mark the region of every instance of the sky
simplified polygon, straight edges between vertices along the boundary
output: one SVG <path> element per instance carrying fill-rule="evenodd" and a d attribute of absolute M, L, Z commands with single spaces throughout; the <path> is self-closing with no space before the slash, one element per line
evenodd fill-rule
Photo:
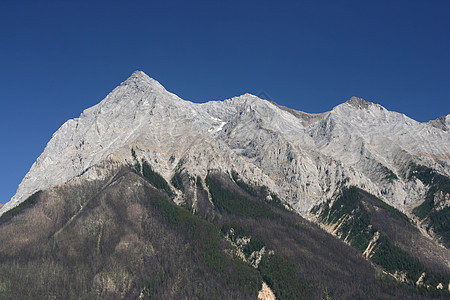
<path fill-rule="evenodd" d="M 282 105 L 307 112 L 326 112 L 355 95 L 406 115 L 418 121 L 424 122 L 450 113 L 450 0 L 418 0 L 338 1 L 334 0 L 290 1 L 99 1 L 69 0 L 45 1 L 1 0 L 0 5 L 0 137 L 2 143 L 0 150 L 0 204 L 9 201 L 24 176 L 45 147 L 54 132 L 68 119 L 78 117 L 83 110 L 98 103 L 135 70 L 141 70 L 183 99 L 198 102 L 226 99 L 246 93 L 261 95 Z"/>

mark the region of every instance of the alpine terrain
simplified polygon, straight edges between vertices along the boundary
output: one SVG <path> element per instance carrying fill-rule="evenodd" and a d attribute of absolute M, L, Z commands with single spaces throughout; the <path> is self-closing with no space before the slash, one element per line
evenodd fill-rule
<path fill-rule="evenodd" d="M 13 198 L 0 209 L 0 299 L 48 298 L 53 299 L 290 299 L 420 299 L 450 298 L 450 114 L 426 123 L 422 123 L 355 96 L 326 113 L 312 114 L 294 110 L 249 94 L 222 101 L 194 103 L 180 99 L 141 71 L 136 71 L 99 103 L 61 126 L 24 178 Z"/>

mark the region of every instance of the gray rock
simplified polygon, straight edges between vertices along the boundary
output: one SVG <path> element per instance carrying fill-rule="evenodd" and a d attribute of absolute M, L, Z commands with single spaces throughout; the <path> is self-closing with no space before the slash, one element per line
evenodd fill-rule
<path fill-rule="evenodd" d="M 103 177 L 110 168 L 132 163 L 131 147 L 139 159 L 146 159 L 154 169 L 169 181 L 177 168 L 183 168 L 191 176 L 204 178 L 209 170 L 219 170 L 230 174 L 232 170 L 238 171 L 243 180 L 256 185 L 266 186 L 301 214 L 307 216 L 310 208 L 329 198 L 342 186 L 356 185 L 374 194 L 403 211 L 407 211 L 424 199 L 426 189 L 420 181 L 410 181 L 405 178 L 406 168 L 410 162 L 426 165 L 445 175 L 450 176 L 450 133 L 444 129 L 415 121 L 402 114 L 389 111 L 379 105 L 355 97 L 325 113 L 319 114 L 310 114 L 290 109 L 248 94 L 223 101 L 215 101 L 199 104 L 185 101 L 165 90 L 163 86 L 140 71 L 136 71 L 97 105 L 85 110 L 79 117 L 68 121 L 54 134 L 47 146 L 26 175 L 13 198 L 0 210 L 0 214 L 19 204 L 37 190 L 42 190 L 80 178 L 94 179 Z"/>
<path fill-rule="evenodd" d="M 430 120 L 432 121 L 427 122 L 427 124 L 439 129 L 446 131 L 449 131 L 450 129 L 450 114 L 445 116 L 440 117 L 435 120 Z"/>

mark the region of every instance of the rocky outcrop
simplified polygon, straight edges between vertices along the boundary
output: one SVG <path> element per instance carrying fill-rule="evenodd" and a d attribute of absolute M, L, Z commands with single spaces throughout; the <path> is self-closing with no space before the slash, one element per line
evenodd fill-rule
<path fill-rule="evenodd" d="M 450 115 L 445 115 L 447 116 L 443 116 L 431 121 L 427 122 L 427 124 L 444 131 L 449 131 L 450 129 Z"/>
<path fill-rule="evenodd" d="M 274 300 L 276 299 L 274 294 L 273 292 L 268 285 L 264 282 L 263 281 L 262 287 L 258 294 L 258 300 Z"/>

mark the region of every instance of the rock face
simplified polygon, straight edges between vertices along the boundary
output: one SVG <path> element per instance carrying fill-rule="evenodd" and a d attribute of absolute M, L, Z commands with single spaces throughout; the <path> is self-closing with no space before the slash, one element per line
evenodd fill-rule
<path fill-rule="evenodd" d="M 450 129 L 450 115 L 446 115 L 446 116 L 439 117 L 438 119 L 429 121 L 427 124 L 437 128 L 441 129 L 445 131 L 449 131 Z"/>
<path fill-rule="evenodd" d="M 67 121 L 53 136 L 20 185 L 15 196 L 0 210 L 1 214 L 22 202 L 35 192 L 65 183 L 78 177 L 85 179 L 101 179 L 110 167 L 132 164 L 134 160 L 145 160 L 168 181 L 179 171 L 193 177 L 205 178 L 208 170 L 218 170 L 225 173 L 237 172 L 244 181 L 267 188 L 305 217 L 313 206 L 330 198 L 340 187 L 354 185 L 360 187 L 403 211 L 408 212 L 424 200 L 428 188 L 419 180 L 410 180 L 411 164 L 424 165 L 446 176 L 450 176 L 450 147 L 449 116 L 426 124 L 417 122 L 402 114 L 389 111 L 382 106 L 355 97 L 323 114 L 310 114 L 283 107 L 249 94 L 222 101 L 215 101 L 199 104 L 188 102 L 165 90 L 163 86 L 140 71 L 136 71 L 98 104 L 86 110 L 77 118 Z M 178 201 L 183 202 L 183 195 L 179 194 Z"/>

